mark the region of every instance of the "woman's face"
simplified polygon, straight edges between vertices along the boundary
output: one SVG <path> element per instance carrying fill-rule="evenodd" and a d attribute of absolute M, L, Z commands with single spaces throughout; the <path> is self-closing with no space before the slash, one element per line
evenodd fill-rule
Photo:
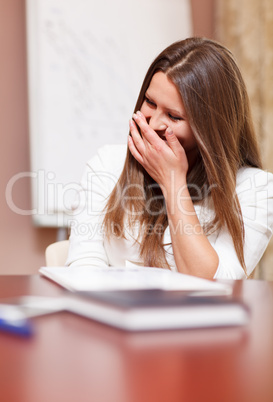
<path fill-rule="evenodd" d="M 149 125 L 162 139 L 165 139 L 165 132 L 168 127 L 171 127 L 174 133 L 185 150 L 188 157 L 192 154 L 196 155 L 197 151 L 197 145 L 192 131 L 188 122 L 181 97 L 175 85 L 167 77 L 162 71 L 155 73 L 145 94 L 145 98 L 140 110 L 146 118 Z"/>

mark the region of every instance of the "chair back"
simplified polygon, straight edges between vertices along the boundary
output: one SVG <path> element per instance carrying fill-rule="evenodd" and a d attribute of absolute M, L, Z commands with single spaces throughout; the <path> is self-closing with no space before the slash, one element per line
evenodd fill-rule
<path fill-rule="evenodd" d="M 64 266 L 68 255 L 69 241 L 70 240 L 64 240 L 62 241 L 58 241 L 49 245 L 46 249 L 45 252 L 45 258 L 46 266 Z"/>

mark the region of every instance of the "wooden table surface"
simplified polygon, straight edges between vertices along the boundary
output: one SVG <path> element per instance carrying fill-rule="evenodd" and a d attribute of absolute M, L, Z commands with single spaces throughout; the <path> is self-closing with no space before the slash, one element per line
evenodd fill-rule
<path fill-rule="evenodd" d="M 161 331 L 144 333 L 127 333 L 69 313 L 58 313 L 33 319 L 35 334 L 27 339 L 0 332 L 0 397 L 3 402 L 143 402 L 215 402 L 273 402 L 273 283 L 253 280 L 234 282 L 234 293 L 241 296 L 251 309 L 251 318 L 247 327 L 192 330 Z M 35 276 L 0 276 L 0 298 L 24 295 L 39 295 L 56 296 L 65 292 L 58 286 L 43 277 Z"/>

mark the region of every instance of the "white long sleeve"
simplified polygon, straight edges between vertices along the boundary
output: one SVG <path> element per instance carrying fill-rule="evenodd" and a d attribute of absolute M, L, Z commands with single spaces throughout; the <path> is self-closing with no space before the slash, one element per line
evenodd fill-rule
<path fill-rule="evenodd" d="M 249 168 L 243 168 L 238 171 L 236 190 L 241 207 L 245 230 L 245 238 L 244 255 L 248 276 L 257 265 L 263 254 L 267 246 L 272 235 L 273 227 L 273 175 L 259 169 Z M 245 278 L 246 276 L 238 260 L 231 237 L 227 230 L 222 229 L 213 245 L 219 256 L 220 262 L 215 277 L 218 278 L 229 278 L 236 279 Z"/>
<path fill-rule="evenodd" d="M 106 204 L 107 200 L 119 177 L 123 168 L 126 155 L 126 145 L 115 145 L 102 147 L 98 152 L 87 164 L 81 184 L 82 188 L 75 204 L 75 211 L 71 222 L 70 248 L 66 265 L 104 266 L 109 265 L 113 266 L 144 265 L 139 255 L 139 246 L 135 240 L 136 236 L 128 231 L 126 239 L 112 237 L 109 243 L 105 240 L 101 226 L 104 215 L 103 210 Z M 250 274 L 259 262 L 267 246 L 273 231 L 273 175 L 259 169 L 246 167 L 238 170 L 236 189 L 242 212 L 245 229 L 245 244 L 244 251 L 247 273 Z M 240 279 L 246 277 L 242 267 L 238 260 L 230 233 L 223 227 L 219 232 L 209 235 L 208 239 L 216 251 L 219 257 L 219 265 L 214 278 L 225 278 Z M 203 207 L 197 204 L 195 209 L 201 224 L 214 215 L 214 210 L 210 203 L 205 203 Z M 166 246 L 167 258 L 172 270 L 176 270 L 171 246 Z M 169 228 L 167 228 L 164 235 L 164 244 L 171 243 Z"/>
<path fill-rule="evenodd" d="M 69 253 L 66 265 L 79 266 L 79 265 L 92 266 L 104 266 L 110 264 L 104 245 L 104 238 L 102 230 L 103 212 L 107 199 L 115 185 L 121 173 L 123 167 L 126 154 L 126 145 L 114 145 L 112 146 L 103 146 L 98 152 L 87 164 L 81 182 L 81 189 L 75 202 L 73 218 L 69 221 L 71 229 Z"/>

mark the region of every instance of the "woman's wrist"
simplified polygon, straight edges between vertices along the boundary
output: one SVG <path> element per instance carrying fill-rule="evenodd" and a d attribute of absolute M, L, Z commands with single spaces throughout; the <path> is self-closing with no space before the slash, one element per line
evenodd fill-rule
<path fill-rule="evenodd" d="M 175 176 L 172 176 L 165 186 L 160 186 L 164 197 L 167 208 L 168 210 L 168 206 L 172 208 L 169 209 L 174 213 L 176 209 L 184 203 L 192 202 L 188 189 L 187 182 L 185 178 L 184 180 L 182 176 L 177 179 L 176 180 Z"/>

